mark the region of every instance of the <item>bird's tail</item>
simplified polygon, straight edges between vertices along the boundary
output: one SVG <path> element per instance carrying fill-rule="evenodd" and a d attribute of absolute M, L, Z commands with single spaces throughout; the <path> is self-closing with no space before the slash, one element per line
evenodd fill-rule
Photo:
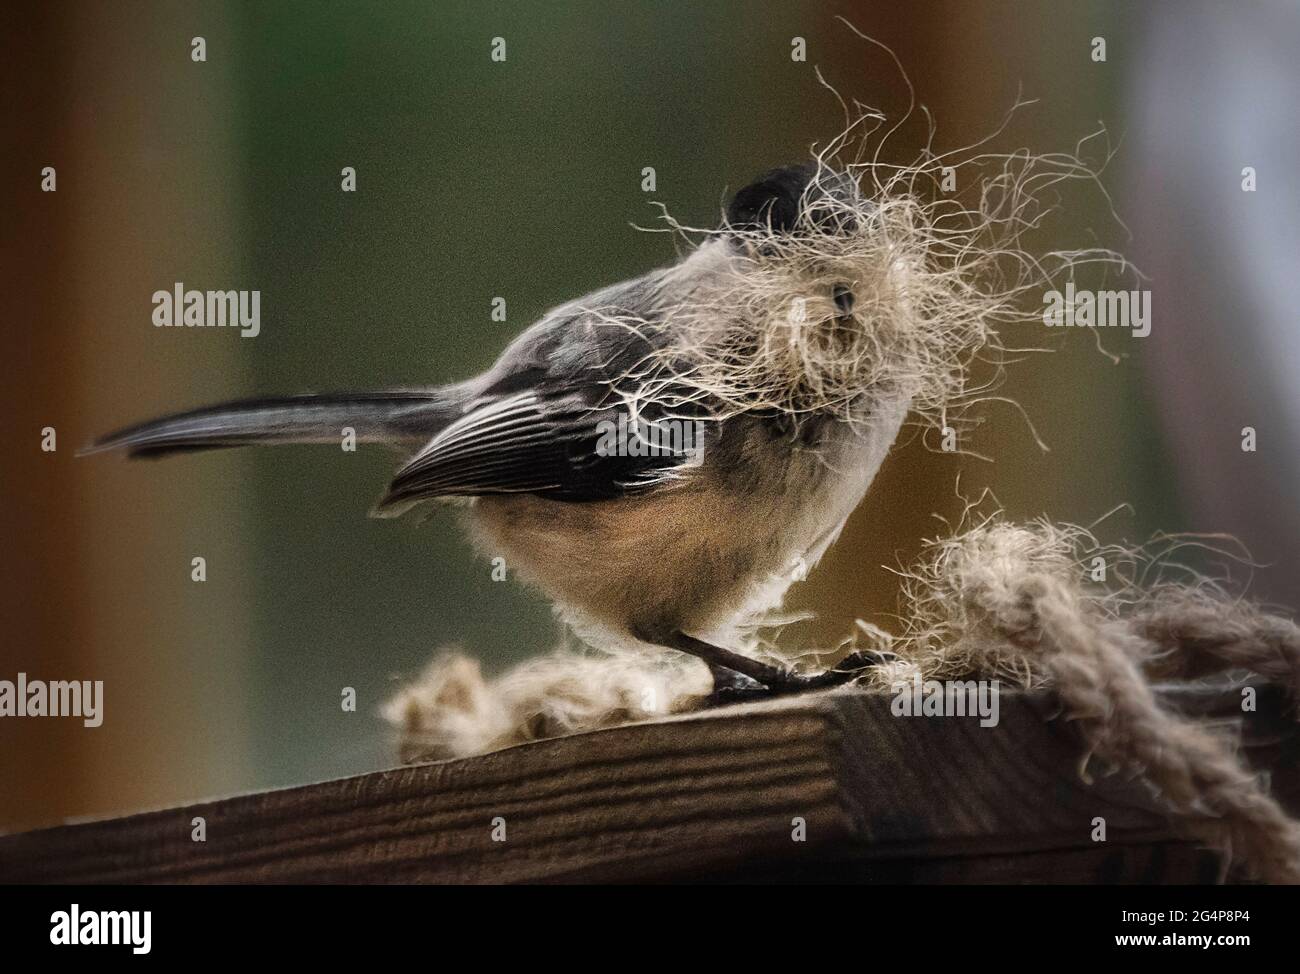
<path fill-rule="evenodd" d="M 293 443 L 342 443 L 347 428 L 353 429 L 356 441 L 382 443 L 401 448 L 422 445 L 456 415 L 455 403 L 440 390 L 363 393 L 316 394 L 235 401 L 168 416 L 123 429 L 99 439 L 81 453 L 86 454 L 123 448 L 131 457 L 159 457 L 179 452 L 262 444 Z"/>

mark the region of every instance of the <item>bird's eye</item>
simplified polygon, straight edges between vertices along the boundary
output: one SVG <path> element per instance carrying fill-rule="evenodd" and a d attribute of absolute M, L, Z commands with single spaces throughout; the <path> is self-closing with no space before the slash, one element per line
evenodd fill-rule
<path fill-rule="evenodd" d="M 846 317 L 852 313 L 854 307 L 855 301 L 854 295 L 852 290 L 847 284 L 836 284 L 832 290 L 832 299 L 842 316 Z"/>

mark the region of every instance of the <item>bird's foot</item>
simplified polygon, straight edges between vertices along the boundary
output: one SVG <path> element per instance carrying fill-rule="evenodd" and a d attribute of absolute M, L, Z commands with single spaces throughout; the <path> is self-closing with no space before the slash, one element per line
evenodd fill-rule
<path fill-rule="evenodd" d="M 713 692 L 707 700 L 710 707 L 845 685 L 859 678 L 867 669 L 897 659 L 893 653 L 879 651 L 859 651 L 851 654 L 832 667 L 822 672 L 809 674 L 786 670 L 775 671 L 760 681 L 725 667 L 715 665 L 710 667 L 714 682 Z"/>

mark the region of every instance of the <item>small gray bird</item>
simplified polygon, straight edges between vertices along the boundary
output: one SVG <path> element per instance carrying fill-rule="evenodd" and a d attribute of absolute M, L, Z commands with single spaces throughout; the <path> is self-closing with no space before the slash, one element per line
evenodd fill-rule
<path fill-rule="evenodd" d="M 551 311 L 516 338 L 487 372 L 463 383 L 423 390 L 307 395 L 226 403 L 143 423 L 104 437 L 87 452 L 124 448 L 133 458 L 253 444 L 339 443 L 346 427 L 361 441 L 384 444 L 409 454 L 373 513 L 387 517 L 426 501 L 461 500 L 476 544 L 547 594 L 579 633 L 599 647 L 664 647 L 694 655 L 710 665 L 719 697 L 788 692 L 846 682 L 881 656 L 860 653 L 826 673 L 801 673 L 742 653 L 744 636 L 780 605 L 789 586 L 819 561 L 865 494 L 907 414 L 912 393 L 887 366 L 891 337 L 907 326 L 906 261 L 878 237 L 873 208 L 849 174 L 817 162 L 773 170 L 735 195 L 720 226 L 681 262 L 602 290 Z"/>

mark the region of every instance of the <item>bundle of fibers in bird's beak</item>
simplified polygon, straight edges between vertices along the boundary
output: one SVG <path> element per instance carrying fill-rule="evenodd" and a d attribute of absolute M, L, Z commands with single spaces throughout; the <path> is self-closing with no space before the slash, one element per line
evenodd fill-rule
<path fill-rule="evenodd" d="M 1156 682 L 1246 671 L 1300 693 L 1300 629 L 1293 621 L 1265 612 L 1206 580 L 1138 582 L 1152 576 L 1152 558 L 1130 550 L 1099 548 L 1085 530 L 1042 521 L 1017 526 L 994 516 L 929 544 L 920 562 L 904 572 L 903 629 L 896 637 L 863 625 L 862 636 L 897 659 L 866 670 L 857 684 L 858 691 L 890 692 L 921 679 L 996 678 L 1015 688 L 1050 688 L 1059 696 L 1066 717 L 1076 722 L 1093 757 L 1118 770 L 1141 776 L 1185 829 L 1221 849 L 1265 882 L 1300 882 L 1300 824 L 1292 821 L 1223 737 L 1165 707 L 1153 687 Z M 477 754 L 520 743 L 685 712 L 705 704 L 711 680 L 703 664 L 683 657 L 565 651 L 532 660 L 488 680 L 475 661 L 456 653 L 443 654 L 387 705 L 384 716 L 400 730 L 403 761 Z M 1108 584 L 1094 582 L 1087 568 L 1100 555 L 1110 567 Z"/>
<path fill-rule="evenodd" d="M 691 418 L 704 403 L 712 420 L 769 411 L 796 423 L 813 416 L 833 416 L 852 426 L 871 422 L 862 405 L 887 397 L 907 403 L 914 424 L 938 428 L 965 423 L 963 413 L 998 385 L 1006 352 L 1001 336 L 1017 327 L 1042 325 L 1041 295 L 1084 273 L 1106 270 L 1124 274 L 1133 270 L 1121 254 L 1101 246 L 1033 252 L 1024 240 L 1044 223 L 1069 183 L 1100 188 L 1098 171 L 1072 153 L 993 153 L 980 144 L 939 154 L 928 149 L 904 164 L 887 164 L 879 158 L 890 136 L 909 116 L 884 131 L 885 115 L 869 110 L 846 116 L 844 129 L 805 164 L 809 181 L 790 214 L 767 209 L 746 221 L 740 195 L 718 229 L 684 226 L 663 209 L 661 228 L 696 253 L 687 278 L 666 292 L 690 294 L 685 300 L 657 305 L 651 321 L 619 307 L 590 306 L 583 310 L 600 325 L 647 336 L 662 331 L 672 336 L 617 375 L 610 387 L 632 415 L 660 413 Z M 960 174 L 961 189 L 943 188 Z"/>

